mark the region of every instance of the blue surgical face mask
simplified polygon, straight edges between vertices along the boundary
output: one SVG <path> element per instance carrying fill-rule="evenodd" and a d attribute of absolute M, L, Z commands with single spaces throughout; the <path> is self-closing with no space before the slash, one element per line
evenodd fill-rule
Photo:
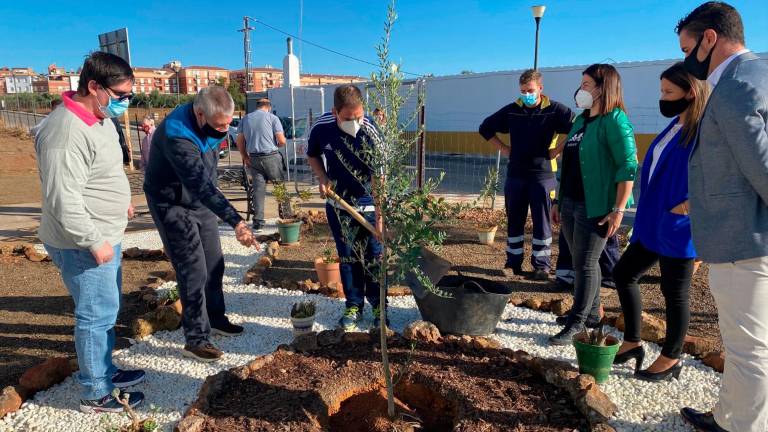
<path fill-rule="evenodd" d="M 531 93 L 521 93 L 521 99 L 523 100 L 524 104 L 528 106 L 535 106 L 538 98 L 538 94 L 537 92 L 533 92 Z"/>
<path fill-rule="evenodd" d="M 129 108 L 130 101 L 129 97 L 120 101 L 120 98 L 113 98 L 102 86 L 102 88 L 107 95 L 109 100 L 106 106 L 102 106 L 97 97 L 97 102 L 99 105 L 99 109 L 102 114 L 106 118 L 112 118 L 117 117 L 121 115 Z"/>

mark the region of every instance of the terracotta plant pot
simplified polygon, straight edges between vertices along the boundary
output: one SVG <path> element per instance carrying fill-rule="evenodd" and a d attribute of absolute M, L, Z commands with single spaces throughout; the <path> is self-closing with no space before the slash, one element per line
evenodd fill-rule
<path fill-rule="evenodd" d="M 492 245 L 495 239 L 495 235 L 498 227 L 496 226 L 489 227 L 477 227 L 477 231 L 480 243 L 487 245 Z"/>
<path fill-rule="evenodd" d="M 177 300 L 172 303 L 169 306 L 173 309 L 181 316 L 182 314 L 182 305 L 180 300 Z"/>
<path fill-rule="evenodd" d="M 297 318 L 291 317 L 291 321 L 293 326 L 293 332 L 294 336 L 298 336 L 312 332 L 315 319 L 315 314 L 314 316 L 303 318 Z"/>
<path fill-rule="evenodd" d="M 330 283 L 334 282 L 341 286 L 340 271 L 340 264 L 338 261 L 333 263 L 325 263 L 323 258 L 319 257 L 314 260 L 314 265 L 319 281 L 322 286 L 329 286 Z"/>

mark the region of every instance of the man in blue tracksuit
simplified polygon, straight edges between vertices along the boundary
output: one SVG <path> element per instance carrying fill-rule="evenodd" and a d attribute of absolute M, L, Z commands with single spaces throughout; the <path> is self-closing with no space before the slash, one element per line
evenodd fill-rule
<path fill-rule="evenodd" d="M 242 333 L 244 328 L 231 323 L 226 317 L 222 283 L 224 264 L 218 228 L 219 218 L 234 228 L 237 240 L 245 246 L 257 245 L 252 232 L 243 219 L 217 187 L 217 165 L 219 144 L 228 132 L 234 109 L 232 98 L 223 86 L 211 86 L 200 91 L 192 103 L 179 106 L 167 116 L 154 133 L 149 161 L 145 173 L 144 189 L 150 211 L 167 253 L 176 272 L 182 309 L 182 322 L 186 343 L 183 354 L 201 361 L 210 362 L 218 359 L 224 354 L 209 342 L 211 333 L 230 336 Z"/>
<path fill-rule="evenodd" d="M 570 131 L 573 114 L 569 108 L 543 95 L 542 74 L 536 70 L 526 70 L 519 79 L 521 95 L 516 101 L 504 107 L 484 120 L 480 126 L 479 133 L 508 157 L 507 178 L 504 190 L 508 224 L 507 255 L 505 267 L 511 269 L 518 275 L 522 272 L 525 233 L 524 228 L 530 210 L 533 226 L 532 251 L 531 264 L 534 270 L 533 280 L 549 280 L 552 234 L 550 218 L 551 201 L 554 197 L 556 165 L 549 155 L 549 149 L 555 147 L 557 135 L 566 133 Z M 498 138 L 497 133 L 510 133 L 510 146 L 506 145 Z"/>
<path fill-rule="evenodd" d="M 376 129 L 371 119 L 365 116 L 360 89 L 353 85 L 341 85 L 334 91 L 334 111 L 322 115 L 311 129 L 307 149 L 308 162 L 319 180 L 321 197 L 331 189 L 350 204 L 381 232 L 382 224 L 378 217 L 371 191 L 371 168 L 360 159 L 364 147 L 374 145 L 377 135 Z M 379 241 L 330 198 L 325 206 L 329 225 L 335 240 L 337 251 L 340 258 L 340 274 L 347 307 L 338 324 L 346 330 L 353 330 L 362 319 L 364 299 L 368 299 L 373 311 L 374 328 L 380 325 L 380 287 L 374 275 L 382 247 Z M 364 259 L 360 260 L 355 251 L 364 248 Z"/>

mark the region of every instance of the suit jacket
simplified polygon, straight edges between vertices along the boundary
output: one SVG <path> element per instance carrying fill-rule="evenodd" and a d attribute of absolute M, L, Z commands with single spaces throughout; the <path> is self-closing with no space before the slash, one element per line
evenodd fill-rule
<path fill-rule="evenodd" d="M 768 256 L 768 60 L 758 58 L 752 53 L 745 53 L 734 59 L 725 70 L 711 95 L 700 124 L 698 138 L 689 161 L 689 190 L 693 240 L 699 256 L 706 262 L 723 263 Z"/>
<path fill-rule="evenodd" d="M 669 125 L 658 135 L 649 148 L 642 166 L 641 183 L 641 193 L 637 208 L 631 242 L 639 241 L 644 247 L 662 256 L 677 258 L 694 258 L 696 254 L 693 244 L 689 216 L 671 213 L 672 209 L 689 198 L 688 193 L 688 162 L 692 147 L 692 142 L 685 146 L 681 145 L 683 129 L 678 130 L 661 153 L 651 178 L 650 171 L 653 164 L 655 148 L 679 120 L 676 116 Z"/>

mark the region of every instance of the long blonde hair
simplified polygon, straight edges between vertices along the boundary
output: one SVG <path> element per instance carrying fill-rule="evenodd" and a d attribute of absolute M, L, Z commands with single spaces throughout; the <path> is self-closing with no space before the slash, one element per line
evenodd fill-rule
<path fill-rule="evenodd" d="M 693 97 L 690 104 L 686 110 L 687 114 L 682 126 L 682 139 L 680 143 L 684 147 L 691 143 L 696 137 L 698 130 L 699 123 L 705 109 L 710 92 L 709 85 L 704 81 L 698 80 L 685 70 L 682 62 L 678 62 L 667 69 L 661 74 L 660 79 L 665 79 L 683 90 L 686 94 L 691 93 Z"/>

